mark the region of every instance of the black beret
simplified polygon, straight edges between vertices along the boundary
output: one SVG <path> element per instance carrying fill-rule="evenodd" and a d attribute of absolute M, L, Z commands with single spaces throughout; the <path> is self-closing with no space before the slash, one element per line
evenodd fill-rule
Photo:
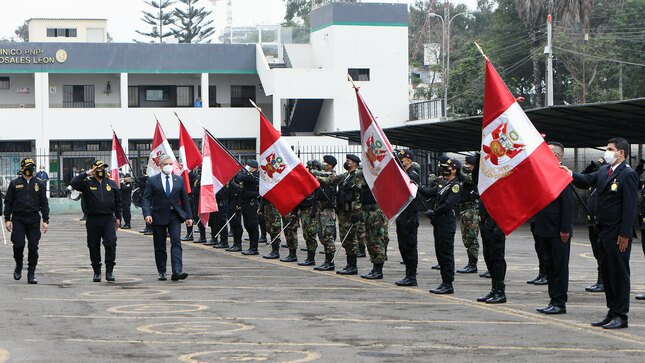
<path fill-rule="evenodd" d="M 337 164 L 337 160 L 334 156 L 330 155 L 324 155 L 323 158 L 323 162 L 324 162 L 331 165 L 336 166 Z"/>
<path fill-rule="evenodd" d="M 250 166 L 252 168 L 258 168 L 258 166 L 259 166 L 257 161 L 253 159 L 249 159 L 246 161 L 246 165 Z"/>
<path fill-rule="evenodd" d="M 346 159 L 351 160 L 357 163 L 360 163 L 361 161 L 361 160 L 357 155 L 353 154 L 347 154 L 346 157 Z"/>
<path fill-rule="evenodd" d="M 104 167 L 102 168 L 106 169 L 108 168 L 108 164 L 103 163 L 103 161 L 101 160 L 96 160 L 90 167 L 90 169 L 92 169 L 96 167 Z"/>
<path fill-rule="evenodd" d="M 414 155 L 412 151 L 408 149 L 403 149 L 398 151 L 398 159 L 407 158 L 411 160 L 414 160 Z"/>

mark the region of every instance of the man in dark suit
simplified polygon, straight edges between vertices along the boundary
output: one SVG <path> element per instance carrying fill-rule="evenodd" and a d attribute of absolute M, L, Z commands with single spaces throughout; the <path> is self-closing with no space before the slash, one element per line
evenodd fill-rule
<path fill-rule="evenodd" d="M 551 303 L 545 308 L 538 308 L 538 312 L 546 314 L 565 314 L 568 288 L 570 247 L 570 241 L 572 236 L 573 208 L 573 191 L 568 185 L 556 199 L 535 215 L 534 220 L 535 224 L 534 231 L 535 238 L 539 239 L 543 248 L 544 260 L 544 268 L 548 282 L 548 291 Z M 549 142 L 549 147 L 560 163 L 564 153 L 564 148 L 562 144 L 555 142 Z"/>
<path fill-rule="evenodd" d="M 626 162 L 630 148 L 629 142 L 622 138 L 612 138 L 608 143 L 604 157 L 607 165 L 601 167 L 597 172 L 589 174 L 572 173 L 568 168 L 560 166 L 571 174 L 576 185 L 583 188 L 597 186 L 597 215 L 599 255 L 600 266 L 604 282 L 608 313 L 604 320 L 591 324 L 608 329 L 628 328 L 628 319 L 630 287 L 630 273 L 629 262 L 636 211 L 637 192 L 639 183 L 637 174 Z"/>
<path fill-rule="evenodd" d="M 143 199 L 143 212 L 146 223 L 152 226 L 155 251 L 155 259 L 160 281 L 166 281 L 166 263 L 167 259 L 166 246 L 166 235 L 170 236 L 171 246 L 171 261 L 172 273 L 171 280 L 175 281 L 184 279 L 189 275 L 183 271 L 182 261 L 181 232 L 181 223 L 185 221 L 187 227 L 192 226 L 192 214 L 190 202 L 181 178 L 173 174 L 173 162 L 170 156 L 165 155 L 160 158 L 160 163 L 162 167 L 162 173 L 148 178 Z"/>

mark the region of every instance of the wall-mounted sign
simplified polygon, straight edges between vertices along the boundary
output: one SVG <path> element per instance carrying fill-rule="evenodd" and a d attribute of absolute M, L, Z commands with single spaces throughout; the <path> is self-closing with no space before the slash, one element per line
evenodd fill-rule
<path fill-rule="evenodd" d="M 17 93 L 20 94 L 30 94 L 30 88 L 28 87 L 18 87 L 17 89 Z"/>
<path fill-rule="evenodd" d="M 43 49 L 37 49 L 5 48 L 0 48 L 0 65 L 7 64 L 46 64 L 63 63 L 67 61 L 68 56 L 66 50 L 60 49 L 53 55 L 47 55 Z"/>
<path fill-rule="evenodd" d="M 57 92 L 57 87 L 55 86 L 50 86 L 49 89 L 49 93 L 52 94 L 56 94 Z"/>

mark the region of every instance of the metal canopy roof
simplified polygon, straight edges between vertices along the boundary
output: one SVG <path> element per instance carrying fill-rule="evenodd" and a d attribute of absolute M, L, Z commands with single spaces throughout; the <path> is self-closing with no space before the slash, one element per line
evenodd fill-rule
<path fill-rule="evenodd" d="M 567 106 L 555 106 L 533 109 L 525 111 L 539 132 L 546 134 L 548 140 L 556 140 L 568 147 L 593 147 L 604 146 L 609 138 L 617 136 L 625 137 L 631 144 L 645 144 L 645 97 L 623 101 Z M 448 152 L 473 151 L 480 149 L 482 116 L 472 116 L 472 117 L 434 122 L 413 122 L 399 127 L 383 129 L 392 144 L 431 151 Z M 346 131 L 325 133 L 328 135 L 360 143 L 360 131 Z"/>

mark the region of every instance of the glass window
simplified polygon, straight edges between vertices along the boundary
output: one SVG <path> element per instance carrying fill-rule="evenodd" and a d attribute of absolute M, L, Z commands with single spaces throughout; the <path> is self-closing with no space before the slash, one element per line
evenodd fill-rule
<path fill-rule="evenodd" d="M 352 78 L 355 81 L 370 81 L 370 70 L 369 68 L 365 69 L 354 68 L 350 68 L 349 70 L 348 68 L 348 73 Z"/>
<path fill-rule="evenodd" d="M 256 86 L 242 86 L 232 85 L 231 88 L 231 107 L 253 107 L 249 100 L 256 101 Z"/>
<path fill-rule="evenodd" d="M 47 28 L 47 37 L 56 37 L 56 29 L 52 28 Z"/>
<path fill-rule="evenodd" d="M 0 77 L 0 90 L 10 90 L 10 78 L 8 77 Z"/>
<path fill-rule="evenodd" d="M 57 29 L 56 30 L 56 36 L 59 37 L 65 37 L 66 35 L 66 30 L 68 29 L 63 28 L 59 28 Z"/>
<path fill-rule="evenodd" d="M 77 29 L 67 29 L 66 32 L 66 37 L 77 37 Z"/>
<path fill-rule="evenodd" d="M 165 87 L 148 87 L 146 90 L 146 101 L 169 101 L 170 99 L 170 87 L 169 87 L 163 86 Z"/>

